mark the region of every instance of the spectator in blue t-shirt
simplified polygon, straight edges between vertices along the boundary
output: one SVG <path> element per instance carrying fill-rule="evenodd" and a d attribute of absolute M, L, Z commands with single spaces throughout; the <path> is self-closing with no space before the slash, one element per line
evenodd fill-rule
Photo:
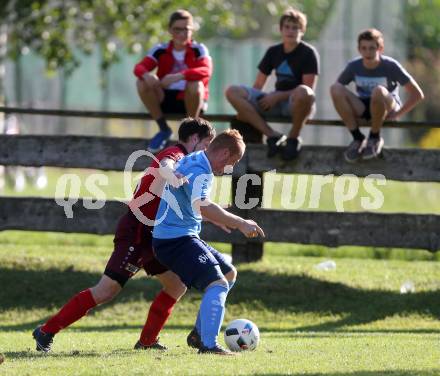
<path fill-rule="evenodd" d="M 301 147 L 300 131 L 314 110 L 315 96 L 314 92 L 317 82 L 319 71 L 319 56 L 314 47 L 301 40 L 306 30 L 307 19 L 304 13 L 290 7 L 282 14 L 279 23 L 282 42 L 270 47 L 259 64 L 256 78 L 253 87 L 241 86 L 231 86 L 226 89 L 226 98 L 236 110 L 238 119 L 251 125 L 267 137 L 267 157 L 273 157 L 281 150 L 281 157 L 285 160 L 291 160 L 297 157 Z M 292 127 L 287 137 L 271 128 L 264 119 L 268 116 L 291 118 Z M 263 91 L 263 87 L 272 71 L 275 71 L 276 77 L 275 90 L 268 93 Z"/>
<path fill-rule="evenodd" d="M 192 153 L 181 159 L 176 171 L 186 177 L 187 183 L 177 189 L 166 185 L 156 217 L 156 224 L 153 231 L 153 245 L 157 259 L 180 277 L 182 281 L 188 288 L 194 287 L 204 292 L 195 327 L 188 337 L 188 345 L 199 348 L 199 353 L 212 353 L 220 355 L 228 355 L 231 353 L 218 345 L 217 339 L 224 316 L 226 296 L 234 283 L 237 273 L 234 267 L 216 250 L 199 238 L 202 217 L 228 229 L 237 229 L 248 237 L 265 236 L 262 230 L 254 221 L 241 218 L 226 211 L 208 199 L 214 175 L 223 175 L 226 166 L 234 166 L 243 156 L 245 145 L 241 136 L 237 130 L 228 130 L 218 135 L 212 142 L 206 151 Z"/>
<path fill-rule="evenodd" d="M 385 120 L 395 120 L 411 110 L 424 98 L 423 92 L 412 76 L 395 60 L 382 54 L 384 50 L 384 43 L 382 33 L 375 29 L 367 29 L 358 35 L 358 49 L 361 56 L 349 62 L 335 84 L 332 85 L 330 91 L 335 108 L 350 131 L 354 139 L 343 155 L 348 162 L 355 162 L 360 159 L 368 160 L 377 157 L 381 152 L 384 142 L 380 135 L 380 131 Z M 368 139 L 360 132 L 358 122 L 360 118 L 371 120 L 371 129 Z M 403 86 L 408 94 L 406 100 L 403 104 L 398 93 L 399 85 Z M 356 95 L 346 87 L 352 81 L 356 84 Z"/>

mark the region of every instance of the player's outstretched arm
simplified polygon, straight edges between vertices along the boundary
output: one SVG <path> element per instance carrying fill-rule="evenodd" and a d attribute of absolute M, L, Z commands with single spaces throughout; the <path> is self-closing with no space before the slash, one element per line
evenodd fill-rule
<path fill-rule="evenodd" d="M 258 225 L 255 221 L 251 220 L 247 220 L 228 212 L 215 203 L 214 203 L 207 199 L 203 200 L 196 200 L 194 203 L 194 207 L 199 210 L 202 216 L 210 221 L 220 224 L 232 229 L 237 229 L 241 232 L 247 237 L 256 237 L 259 235 L 263 237 L 265 236 L 264 232 Z"/>

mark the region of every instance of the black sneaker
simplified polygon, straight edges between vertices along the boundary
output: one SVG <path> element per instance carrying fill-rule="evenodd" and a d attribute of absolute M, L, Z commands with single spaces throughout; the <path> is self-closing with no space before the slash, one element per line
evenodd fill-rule
<path fill-rule="evenodd" d="M 202 346 L 201 338 L 195 327 L 194 327 L 187 337 L 187 342 L 188 346 L 193 348 L 200 349 Z"/>
<path fill-rule="evenodd" d="M 367 144 L 367 139 L 362 139 L 364 140 L 353 140 L 345 151 L 344 153 L 344 157 L 347 162 L 352 163 L 357 162 L 360 158 Z"/>
<path fill-rule="evenodd" d="M 165 351 L 169 349 L 166 346 L 159 343 L 159 338 L 156 342 L 150 345 L 144 345 L 138 340 L 134 347 L 134 349 L 139 350 L 150 350 L 148 349 L 157 350 Z"/>
<path fill-rule="evenodd" d="M 369 138 L 367 142 L 366 146 L 362 153 L 362 159 L 365 160 L 376 158 L 381 154 L 384 143 L 384 139 L 381 137 L 377 138 Z"/>
<path fill-rule="evenodd" d="M 217 343 L 214 347 L 210 348 L 208 348 L 202 345 L 199 349 L 198 353 L 201 354 L 212 354 L 226 356 L 233 356 L 237 354 L 225 349 L 221 346 L 218 344 Z"/>
<path fill-rule="evenodd" d="M 279 151 L 281 146 L 285 141 L 287 137 L 284 135 L 277 135 L 279 136 L 268 137 L 266 141 L 267 147 L 267 157 L 270 158 L 274 157 Z"/>
<path fill-rule="evenodd" d="M 41 330 L 41 326 L 39 326 L 33 331 L 32 335 L 36 342 L 36 349 L 37 351 L 41 351 L 46 353 L 50 351 L 53 341 L 54 334 L 47 333 L 43 333 Z"/>
<path fill-rule="evenodd" d="M 283 160 L 288 161 L 295 159 L 298 155 L 300 151 L 302 142 L 300 138 L 296 138 L 288 138 L 286 142 L 286 145 L 282 148 L 282 152 L 281 156 Z"/>

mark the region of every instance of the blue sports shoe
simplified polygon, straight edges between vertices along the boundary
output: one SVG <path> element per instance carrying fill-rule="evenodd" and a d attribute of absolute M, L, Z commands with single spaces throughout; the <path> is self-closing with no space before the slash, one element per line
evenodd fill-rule
<path fill-rule="evenodd" d="M 151 152 L 152 153 L 156 153 L 165 148 L 166 145 L 172 135 L 172 131 L 173 130 L 170 129 L 166 130 L 162 130 L 157 133 L 151 140 L 148 146 L 147 150 Z"/>

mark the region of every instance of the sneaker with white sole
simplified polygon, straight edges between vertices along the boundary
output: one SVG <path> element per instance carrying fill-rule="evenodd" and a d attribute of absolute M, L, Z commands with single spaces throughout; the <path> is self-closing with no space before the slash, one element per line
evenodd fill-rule
<path fill-rule="evenodd" d="M 298 138 L 287 138 L 285 145 L 282 149 L 281 152 L 281 156 L 284 161 L 289 161 L 297 158 L 301 149 L 302 143 L 302 141 L 300 137 L 296 137 Z"/>
<path fill-rule="evenodd" d="M 274 157 L 280 150 L 282 145 L 286 141 L 287 137 L 285 135 L 281 134 L 281 135 L 270 137 L 268 137 L 266 141 L 267 147 L 267 157 L 270 158 Z"/>
<path fill-rule="evenodd" d="M 362 140 L 353 140 L 345 151 L 344 153 L 344 157 L 347 162 L 352 163 L 356 162 L 361 158 L 363 150 L 364 150 L 367 145 L 367 139 L 365 138 Z"/>
<path fill-rule="evenodd" d="M 54 334 L 46 333 L 45 333 L 41 330 L 41 326 L 39 326 L 33 331 L 32 335 L 36 342 L 36 349 L 37 351 L 41 351 L 46 353 L 50 351 L 53 341 Z"/>
<path fill-rule="evenodd" d="M 375 158 L 377 158 L 381 153 L 384 143 L 384 139 L 381 137 L 377 138 L 369 138 L 367 142 L 366 146 L 362 153 L 362 159 L 365 160 L 369 160 Z"/>

